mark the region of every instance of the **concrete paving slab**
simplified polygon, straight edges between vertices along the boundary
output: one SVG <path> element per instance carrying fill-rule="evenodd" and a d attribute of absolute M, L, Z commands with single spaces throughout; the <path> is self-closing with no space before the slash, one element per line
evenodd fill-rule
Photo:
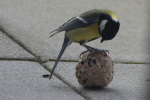
<path fill-rule="evenodd" d="M 148 98 L 149 94 L 147 93 L 150 85 L 150 83 L 149 78 L 150 80 L 149 71 L 149 65 L 145 64 L 115 64 L 114 69 L 114 77 L 112 81 L 107 87 L 103 88 L 84 88 L 78 83 L 76 78 L 75 75 L 75 67 L 77 63 L 75 62 L 60 62 L 55 72 L 61 79 L 68 82 L 68 84 L 69 84 L 82 94 L 86 94 L 85 95 L 93 100 L 149 100 Z M 50 62 L 45 64 L 48 68 L 52 68 L 54 63 L 52 62 Z M 52 79 L 51 82 L 53 82 Z"/>
<path fill-rule="evenodd" d="M 148 45 L 150 38 L 148 31 L 147 23 L 149 8 L 148 10 L 149 4 L 149 0 L 129 0 L 123 1 L 117 0 L 113 1 L 107 0 L 91 0 L 87 2 L 86 0 L 82 0 L 82 4 L 80 0 L 71 0 L 73 1 L 65 0 L 61 1 L 43 0 L 45 1 L 38 0 L 34 1 L 34 0 L 27 1 L 23 0 L 0 0 L 0 25 L 1 29 L 14 38 L 18 40 L 29 50 L 37 56 L 40 56 L 44 60 L 52 59 L 56 59 L 61 47 L 63 41 L 64 33 L 59 34 L 54 37 L 50 38 L 48 33 L 61 25 L 70 18 L 90 9 L 110 9 L 114 11 L 118 17 L 120 21 L 121 25 L 120 30 L 117 36 L 111 41 L 100 44 L 100 39 L 88 44 L 91 46 L 103 49 L 108 49 L 112 57 L 116 61 L 131 62 L 129 61 L 136 62 L 150 62 L 149 59 L 150 58 L 149 54 L 150 48 Z M 73 44 L 68 47 L 65 53 L 62 58 L 66 60 L 77 60 L 78 56 L 81 52 L 85 50 L 85 49 L 77 44 Z"/>
<path fill-rule="evenodd" d="M 5 35 L 4 33 L 0 32 L 0 59 L 21 59 L 30 60 L 28 59 L 33 60 L 37 59 L 36 58 L 26 51 L 21 47 Z"/>
<path fill-rule="evenodd" d="M 21 61 L 0 61 L 0 96 L 1 100 L 84 100 L 84 98 L 79 95 L 75 92 L 69 87 L 55 77 L 53 77 L 52 81 L 47 80 L 42 77 L 43 74 L 48 73 L 42 66 L 35 62 Z"/>

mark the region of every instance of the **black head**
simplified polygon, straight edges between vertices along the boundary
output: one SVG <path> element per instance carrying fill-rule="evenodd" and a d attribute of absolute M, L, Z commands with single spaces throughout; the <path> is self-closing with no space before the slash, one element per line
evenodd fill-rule
<path fill-rule="evenodd" d="M 102 37 L 101 43 L 105 40 L 109 40 L 113 39 L 116 35 L 119 29 L 120 25 L 119 21 L 117 20 L 119 19 L 115 19 L 111 18 L 114 17 L 108 14 L 102 14 L 100 17 L 98 25 L 99 25 L 99 30 L 100 34 Z"/>

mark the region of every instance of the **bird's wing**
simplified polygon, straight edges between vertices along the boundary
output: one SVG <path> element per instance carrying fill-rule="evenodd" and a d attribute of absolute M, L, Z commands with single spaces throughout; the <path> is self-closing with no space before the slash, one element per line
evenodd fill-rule
<path fill-rule="evenodd" d="M 92 9 L 94 10 L 87 11 L 83 13 L 80 15 L 79 16 L 88 22 L 90 25 L 95 23 L 98 22 L 100 17 L 103 12 L 101 10 L 97 9 Z"/>
<path fill-rule="evenodd" d="M 72 18 L 65 23 L 57 29 L 49 33 L 51 34 L 50 37 L 51 37 L 57 33 L 64 31 L 66 31 L 77 28 L 84 27 L 88 26 L 88 23 L 83 19 L 79 17 L 74 17 Z"/>
<path fill-rule="evenodd" d="M 51 37 L 57 33 L 64 31 L 66 31 L 74 29 L 88 26 L 93 24 L 97 22 L 98 22 L 98 20 L 101 14 L 100 10 L 91 10 L 93 11 L 88 11 L 82 14 L 77 17 L 74 17 L 69 20 L 57 29 L 49 33 L 51 34 L 50 37 Z"/>

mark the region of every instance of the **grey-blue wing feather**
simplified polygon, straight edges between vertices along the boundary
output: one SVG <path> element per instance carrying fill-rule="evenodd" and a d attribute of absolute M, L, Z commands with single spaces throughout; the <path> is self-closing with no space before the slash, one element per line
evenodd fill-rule
<path fill-rule="evenodd" d="M 83 13 L 80 15 L 78 16 L 80 17 L 87 21 L 89 24 L 93 24 L 97 22 L 98 22 L 100 17 L 103 12 L 99 9 L 92 9 L 94 10 L 87 11 Z"/>
<path fill-rule="evenodd" d="M 74 17 L 68 21 L 61 26 L 57 29 L 51 32 L 49 32 L 53 34 L 49 37 L 51 37 L 57 33 L 64 31 L 66 31 L 71 30 L 76 28 L 85 27 L 89 25 L 86 23 L 85 23 L 76 17 Z"/>
<path fill-rule="evenodd" d="M 78 16 L 80 17 L 74 17 L 69 20 L 57 29 L 49 33 L 51 33 L 51 36 L 49 37 L 51 37 L 57 33 L 64 31 L 66 31 L 78 28 L 85 27 L 86 27 L 95 23 L 98 22 L 99 18 L 101 15 L 101 11 L 96 9 L 97 10 L 94 10 L 88 11 L 80 15 Z"/>
<path fill-rule="evenodd" d="M 79 19 L 76 17 L 73 18 L 64 24 L 60 27 L 59 28 L 60 31 L 66 31 L 71 30 L 77 28 L 84 27 L 88 26 L 88 24 L 83 22 L 83 21 Z"/>

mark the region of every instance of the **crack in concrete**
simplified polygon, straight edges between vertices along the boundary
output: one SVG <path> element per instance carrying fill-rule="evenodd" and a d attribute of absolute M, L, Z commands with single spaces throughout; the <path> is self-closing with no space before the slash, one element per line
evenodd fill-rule
<path fill-rule="evenodd" d="M 35 58 L 36 59 L 32 58 L 26 58 L 28 59 L 20 58 L 0 58 L 1 62 L 2 60 L 5 61 L 26 61 L 37 62 L 37 59 Z"/>

